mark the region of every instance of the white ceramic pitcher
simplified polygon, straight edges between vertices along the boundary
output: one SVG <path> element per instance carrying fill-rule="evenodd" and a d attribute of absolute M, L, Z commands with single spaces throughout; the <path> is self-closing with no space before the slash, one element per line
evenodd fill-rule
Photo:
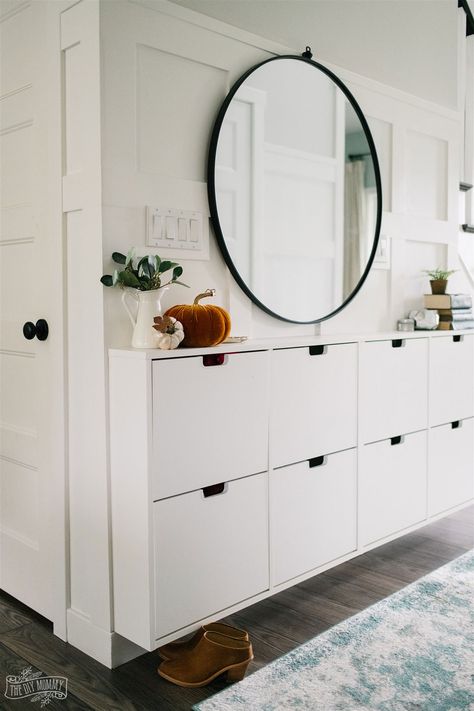
<path fill-rule="evenodd" d="M 122 295 L 122 302 L 133 326 L 132 347 L 137 348 L 158 348 L 157 339 L 160 334 L 153 328 L 154 321 L 154 317 L 162 314 L 161 298 L 170 287 L 165 286 L 158 289 L 147 291 L 142 291 L 135 289 L 125 288 Z M 135 316 L 127 301 L 127 299 L 132 299 L 136 305 L 136 314 Z"/>

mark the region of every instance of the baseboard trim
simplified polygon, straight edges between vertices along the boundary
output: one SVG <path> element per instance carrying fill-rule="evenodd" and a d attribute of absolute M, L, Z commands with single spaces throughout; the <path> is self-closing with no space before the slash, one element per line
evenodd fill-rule
<path fill-rule="evenodd" d="M 105 630 L 93 624 L 88 616 L 74 609 L 68 609 L 67 614 L 67 642 L 110 669 L 114 668 L 146 653 L 144 649 L 116 633 Z"/>

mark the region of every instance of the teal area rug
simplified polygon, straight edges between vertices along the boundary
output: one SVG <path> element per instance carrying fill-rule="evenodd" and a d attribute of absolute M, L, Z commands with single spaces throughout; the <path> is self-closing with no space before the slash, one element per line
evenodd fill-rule
<path fill-rule="evenodd" d="M 468 553 L 355 616 L 346 620 L 236 684 L 193 707 L 197 711 L 287 711 L 291 709 L 321 711 L 474 711 L 474 549 Z"/>

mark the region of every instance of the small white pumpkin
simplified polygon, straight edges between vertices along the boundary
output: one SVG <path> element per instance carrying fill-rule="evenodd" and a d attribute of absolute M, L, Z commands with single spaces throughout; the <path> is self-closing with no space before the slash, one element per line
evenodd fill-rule
<path fill-rule="evenodd" d="M 182 324 L 173 317 L 166 316 L 162 317 L 160 316 L 154 318 L 154 327 L 157 332 L 156 337 L 157 347 L 164 350 L 168 350 L 177 348 L 184 338 L 184 332 Z"/>

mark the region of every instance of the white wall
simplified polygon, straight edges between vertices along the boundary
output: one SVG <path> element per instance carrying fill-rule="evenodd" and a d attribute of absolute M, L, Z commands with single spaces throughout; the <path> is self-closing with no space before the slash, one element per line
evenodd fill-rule
<path fill-rule="evenodd" d="M 100 4 L 101 41 L 102 241 L 105 271 L 111 269 L 110 253 L 135 247 L 145 253 L 145 205 L 201 210 L 208 215 L 206 180 L 207 148 L 215 115 L 229 88 L 246 69 L 275 53 L 288 53 L 288 49 L 161 0 L 116 0 Z M 344 48 L 340 37 L 331 36 L 334 19 L 328 6 L 321 11 L 321 33 L 325 21 L 328 40 L 340 48 L 341 77 L 346 80 L 368 117 L 380 155 L 384 192 L 383 233 L 391 238 L 391 268 L 373 269 L 360 293 L 340 315 L 321 325 L 322 333 L 386 330 L 411 308 L 421 305 L 421 296 L 429 287 L 420 270 L 445 264 L 457 267 L 457 196 L 460 116 L 451 107 L 456 103 L 443 71 L 449 72 L 450 87 L 456 86 L 456 48 L 452 41 L 450 22 L 446 22 L 446 34 L 437 34 L 439 46 L 424 45 L 420 63 L 402 51 L 407 22 L 393 22 L 388 33 L 386 19 L 378 16 L 384 43 L 366 74 L 374 76 L 375 66 L 386 86 L 347 71 L 365 67 L 362 58 L 367 49 L 357 33 L 346 34 Z M 273 319 L 252 305 L 229 275 L 211 233 L 209 261 L 184 261 L 184 279 L 192 288 L 176 287 L 166 295 L 165 305 L 190 300 L 194 294 L 210 286 L 217 289 L 216 302 L 230 308 L 235 333 L 261 337 L 317 333 L 318 327 L 287 324 Z M 99 591 L 77 578 L 77 604 L 102 629 L 107 630 L 108 615 L 103 601 L 108 597 L 109 561 L 102 518 L 99 553 L 104 567 Z M 120 304 L 120 290 L 105 289 L 105 345 L 129 344 L 132 333 L 128 319 Z M 87 479 L 74 505 L 83 515 L 88 498 L 95 496 L 93 480 Z M 394 77 L 395 56 L 404 90 L 411 86 L 412 95 L 400 92 Z M 103 513 L 108 509 L 104 500 L 106 471 L 98 473 Z M 460 291 L 469 287 L 461 272 L 452 281 L 453 288 Z M 443 70 L 438 70 L 439 56 L 447 58 Z M 85 649 L 90 640 L 85 638 L 75 643 Z M 426 98 L 439 100 L 445 107 L 425 102 Z M 379 31 L 373 16 L 371 23 L 372 33 Z M 96 354 L 96 366 L 100 378 L 100 354 Z M 428 83 L 425 69 L 430 66 L 432 75 Z"/>
<path fill-rule="evenodd" d="M 423 98 L 453 108 L 457 107 L 456 56 L 457 3 L 448 0 L 228 0 L 171 0 L 175 3 L 292 47 L 300 54 L 308 44 L 312 47 L 315 59 L 337 65 Z"/>
<path fill-rule="evenodd" d="M 366 283 L 352 302 L 337 316 L 321 325 L 323 332 L 333 333 L 356 330 L 365 331 L 394 328 L 399 317 L 407 316 L 409 310 L 422 307 L 422 295 L 430 291 L 428 279 L 421 271 L 448 264 L 452 268 L 461 269 L 457 255 L 460 136 L 460 114 L 386 87 L 355 77 L 350 85 L 368 119 L 377 148 L 381 167 L 383 198 L 383 213 L 381 235 L 390 237 L 391 267 L 383 273 L 375 263 Z M 461 270 L 450 283 L 450 290 L 471 290 L 470 283 Z"/>
<path fill-rule="evenodd" d="M 145 205 L 201 210 L 208 216 L 206 178 L 207 149 L 213 123 L 219 107 L 232 84 L 249 66 L 271 56 L 270 52 L 135 3 L 118 0 L 113 3 L 102 3 L 103 131 L 103 183 L 104 255 L 106 268 L 113 268 L 108 259 L 114 250 L 127 251 L 133 244 L 145 251 Z M 193 296 L 207 288 L 217 288 L 216 302 L 230 309 L 233 320 L 233 334 L 263 335 L 315 333 L 315 326 L 303 327 L 280 322 L 253 308 L 230 277 L 211 237 L 210 261 L 183 261 L 184 270 L 183 279 L 192 288 L 174 287 L 165 297 L 165 305 L 192 301 Z M 131 324 L 119 303 L 120 293 L 106 293 L 106 324 L 109 344 L 129 343 Z M 164 3 L 158 2 L 151 5 L 158 10 Z"/>
<path fill-rule="evenodd" d="M 134 244 L 145 251 L 145 204 L 201 210 L 208 214 L 206 183 L 207 148 L 214 117 L 230 86 L 246 68 L 285 48 L 161 0 L 114 1 L 102 3 L 104 249 L 105 267 L 113 250 L 125 251 Z M 351 304 L 338 316 L 322 325 L 322 332 L 388 329 L 412 307 L 421 305 L 421 295 L 430 288 L 419 270 L 446 264 L 447 246 L 457 241 L 457 203 L 459 114 L 418 97 L 436 97 L 436 91 L 427 91 L 426 77 L 443 89 L 442 103 L 455 104 L 454 93 L 450 98 L 446 89 L 457 85 L 457 15 L 430 2 L 431 19 L 441 44 L 437 47 L 419 44 L 420 55 L 407 43 L 405 27 L 409 16 L 416 27 L 421 23 L 419 3 L 401 3 L 396 13 L 392 3 L 380 3 L 387 6 L 382 19 L 378 2 L 374 4 L 370 37 L 372 62 L 388 84 L 397 85 L 386 59 L 397 55 L 397 70 L 416 95 L 407 94 L 349 72 L 354 66 L 364 67 L 360 54 L 369 51 L 356 32 L 340 31 L 334 42 L 344 47 L 346 68 L 333 68 L 345 79 L 367 115 L 379 151 L 384 187 L 384 216 L 382 232 L 392 238 L 392 271 L 373 270 L 365 286 Z M 230 308 L 235 333 L 254 337 L 317 332 L 318 327 L 290 325 L 275 320 L 253 307 L 228 274 L 211 234 L 211 261 L 184 261 L 184 280 L 191 285 L 191 291 L 178 286 L 166 295 L 166 303 L 189 302 L 193 294 L 211 286 L 217 289 L 216 302 Z M 106 296 L 106 326 L 108 343 L 128 343 L 131 327 L 119 303 L 119 293 L 110 291 Z M 312 11 L 320 10 L 318 32 L 334 36 L 333 24 L 340 13 L 339 3 L 315 3 Z M 219 3 L 231 12 L 245 5 L 252 19 L 255 3 Z M 293 17 L 304 18 L 306 3 L 293 4 Z M 415 240 L 418 247 L 405 249 L 404 240 Z M 443 71 L 437 71 L 440 56 L 446 59 Z M 386 45 L 378 51 L 378 30 Z M 390 36 L 386 35 L 388 18 L 393 22 Z M 406 13 L 413 4 L 412 16 Z"/>

